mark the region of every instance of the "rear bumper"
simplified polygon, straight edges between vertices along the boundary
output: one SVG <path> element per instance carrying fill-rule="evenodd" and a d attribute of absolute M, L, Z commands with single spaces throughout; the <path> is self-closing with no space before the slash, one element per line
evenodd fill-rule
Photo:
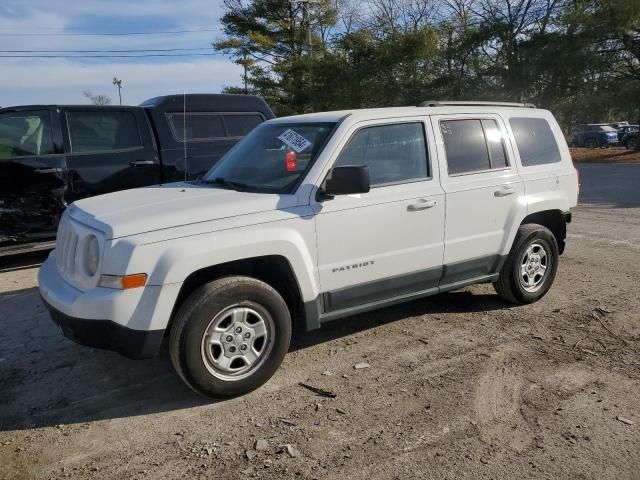
<path fill-rule="evenodd" d="M 130 329 L 109 320 L 82 319 L 69 316 L 54 308 L 43 298 L 44 302 L 50 313 L 52 320 L 59 326 L 66 337 L 79 344 L 100 349 L 112 350 L 132 359 L 139 359 L 150 358 L 156 355 L 164 335 L 164 330 L 152 330 L 146 331 Z"/>

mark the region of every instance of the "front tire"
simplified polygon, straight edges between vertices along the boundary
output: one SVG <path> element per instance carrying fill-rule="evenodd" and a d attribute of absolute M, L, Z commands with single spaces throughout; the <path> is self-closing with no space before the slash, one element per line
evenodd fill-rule
<path fill-rule="evenodd" d="M 637 147 L 638 138 L 631 138 L 627 139 L 625 143 L 625 148 L 628 150 L 635 150 Z"/>
<path fill-rule="evenodd" d="M 533 303 L 543 297 L 549 290 L 553 282 L 557 271 L 559 256 L 559 251 L 556 239 L 550 230 L 540 224 L 526 224 L 519 227 L 511 250 L 500 272 L 498 280 L 493 284 L 499 296 L 510 303 L 521 304 Z"/>
<path fill-rule="evenodd" d="M 250 277 L 234 276 L 215 280 L 196 289 L 185 301 L 179 309 L 170 332 L 169 344 L 171 360 L 178 374 L 186 384 L 198 393 L 209 398 L 227 398 L 247 393 L 261 386 L 276 372 L 289 348 L 291 333 L 291 317 L 286 303 L 276 290 L 262 281 Z"/>

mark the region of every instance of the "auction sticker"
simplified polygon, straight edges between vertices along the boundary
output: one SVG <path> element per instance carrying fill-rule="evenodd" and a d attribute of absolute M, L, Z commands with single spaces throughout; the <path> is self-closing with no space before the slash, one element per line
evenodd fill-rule
<path fill-rule="evenodd" d="M 298 153 L 302 152 L 304 150 L 311 145 L 311 142 L 301 135 L 290 129 L 287 129 L 277 138 L 287 145 L 293 149 Z"/>

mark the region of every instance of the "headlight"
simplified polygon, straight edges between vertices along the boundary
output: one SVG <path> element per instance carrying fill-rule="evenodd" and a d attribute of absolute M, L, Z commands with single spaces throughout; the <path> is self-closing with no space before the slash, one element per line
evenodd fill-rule
<path fill-rule="evenodd" d="M 100 248 L 98 240 L 95 235 L 89 235 L 85 243 L 83 262 L 84 270 L 88 276 L 93 277 L 97 272 L 99 264 L 100 256 Z"/>

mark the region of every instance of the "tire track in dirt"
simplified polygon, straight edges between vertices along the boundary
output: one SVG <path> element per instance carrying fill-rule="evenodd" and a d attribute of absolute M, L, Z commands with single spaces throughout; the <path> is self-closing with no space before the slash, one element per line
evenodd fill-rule
<path fill-rule="evenodd" d="M 512 345 L 504 345 L 491 355 L 485 371 L 479 379 L 475 398 L 475 409 L 482 440 L 490 444 L 504 446 L 520 452 L 528 448 L 533 443 L 533 435 L 520 411 L 523 379 L 513 367 L 513 362 L 510 358 L 517 349 Z"/>

